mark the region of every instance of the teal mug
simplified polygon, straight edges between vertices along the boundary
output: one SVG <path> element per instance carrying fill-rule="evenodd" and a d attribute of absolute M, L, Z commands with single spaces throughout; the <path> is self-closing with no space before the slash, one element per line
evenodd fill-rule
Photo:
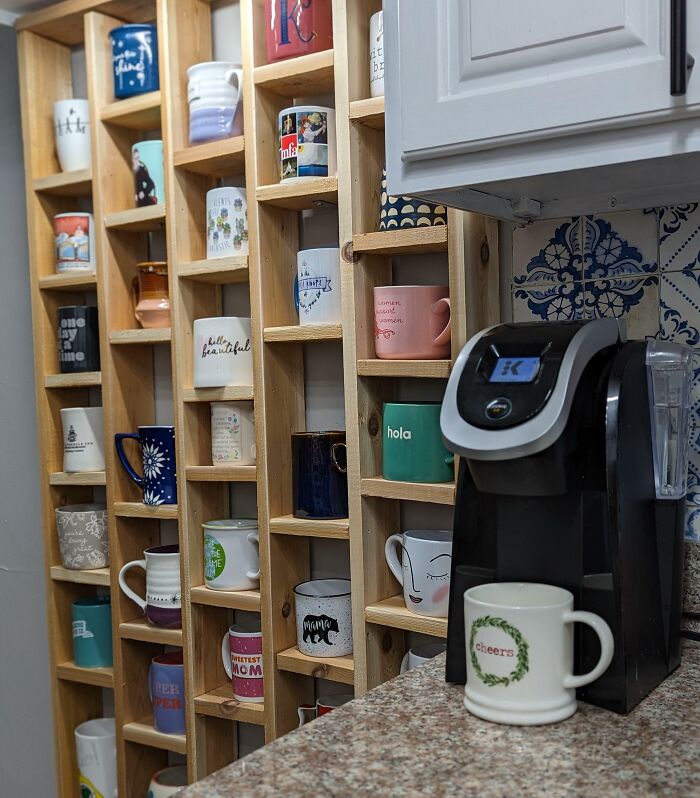
<path fill-rule="evenodd" d="M 452 481 L 454 477 L 453 456 L 444 446 L 440 429 L 440 403 L 422 402 L 418 403 L 385 403 L 383 413 L 383 475 L 385 479 L 408 482 L 429 483 L 439 483 Z"/>
<path fill-rule="evenodd" d="M 112 640 L 111 605 L 109 596 L 97 596 L 72 602 L 72 628 L 74 659 L 74 664 L 84 668 L 109 667 L 113 666 Z"/>

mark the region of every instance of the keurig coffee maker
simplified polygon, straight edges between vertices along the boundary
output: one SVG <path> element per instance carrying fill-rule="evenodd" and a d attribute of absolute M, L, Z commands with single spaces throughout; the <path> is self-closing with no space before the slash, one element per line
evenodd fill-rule
<path fill-rule="evenodd" d="M 665 341 L 625 341 L 623 329 L 615 318 L 588 322 L 517 323 L 495 326 L 474 336 L 463 349 L 452 371 L 442 406 L 441 427 L 446 446 L 461 457 L 455 511 L 446 679 L 464 684 L 466 672 L 463 594 L 470 587 L 490 581 L 543 582 L 572 591 L 576 609 L 592 611 L 605 619 L 613 631 L 616 654 L 603 677 L 578 692 L 581 699 L 625 714 L 679 665 L 684 506 L 686 483 L 691 350 Z M 576 673 L 588 672 L 599 658 L 596 634 L 577 624 L 575 644 Z"/>

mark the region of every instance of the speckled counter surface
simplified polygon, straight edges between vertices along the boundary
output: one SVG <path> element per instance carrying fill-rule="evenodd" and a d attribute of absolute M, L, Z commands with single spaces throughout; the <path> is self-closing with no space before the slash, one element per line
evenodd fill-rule
<path fill-rule="evenodd" d="M 558 725 L 531 728 L 500 726 L 478 720 L 463 709 L 462 689 L 443 682 L 444 655 L 435 661 L 383 685 L 359 699 L 295 731 L 184 790 L 182 798 L 311 798 L 315 796 L 397 798 L 430 796 L 436 798 L 519 798 L 523 796 L 582 796 L 600 798 L 663 796 L 700 796 L 700 644 L 685 643 L 682 666 L 626 718 L 582 703 L 576 716 Z"/>

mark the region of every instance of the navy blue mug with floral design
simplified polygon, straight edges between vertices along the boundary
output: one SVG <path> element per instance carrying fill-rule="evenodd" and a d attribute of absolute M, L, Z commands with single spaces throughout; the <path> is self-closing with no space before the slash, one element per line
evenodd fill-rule
<path fill-rule="evenodd" d="M 382 168 L 379 231 L 395 229 L 447 225 L 447 211 L 445 205 L 436 205 L 423 200 L 406 196 L 394 196 L 388 195 L 386 169 Z"/>
<path fill-rule="evenodd" d="M 144 93 L 159 90 L 158 44 L 156 26 L 151 24 L 126 24 L 112 30 L 110 34 L 113 56 L 114 90 L 115 98 L 121 99 Z"/>
<path fill-rule="evenodd" d="M 175 431 L 173 426 L 140 426 L 137 433 L 115 433 L 115 446 L 121 463 L 128 475 L 143 491 L 143 502 L 148 505 L 177 504 L 177 491 L 175 445 Z M 139 475 L 132 467 L 123 449 L 124 439 L 134 439 L 142 446 L 143 476 Z"/>

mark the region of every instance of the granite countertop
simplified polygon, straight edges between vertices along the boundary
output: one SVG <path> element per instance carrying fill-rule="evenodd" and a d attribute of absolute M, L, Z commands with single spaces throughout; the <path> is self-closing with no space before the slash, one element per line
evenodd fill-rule
<path fill-rule="evenodd" d="M 581 703 L 575 717 L 553 726 L 517 727 L 492 724 L 473 717 L 462 707 L 463 689 L 443 683 L 444 656 L 376 688 L 363 697 L 283 737 L 182 791 L 183 798 L 293 798 L 374 796 L 378 798 L 432 796 L 442 798 L 518 798 L 522 796 L 599 796 L 603 798 L 659 796 L 700 796 L 700 644 L 685 643 L 681 667 L 626 717 Z"/>

